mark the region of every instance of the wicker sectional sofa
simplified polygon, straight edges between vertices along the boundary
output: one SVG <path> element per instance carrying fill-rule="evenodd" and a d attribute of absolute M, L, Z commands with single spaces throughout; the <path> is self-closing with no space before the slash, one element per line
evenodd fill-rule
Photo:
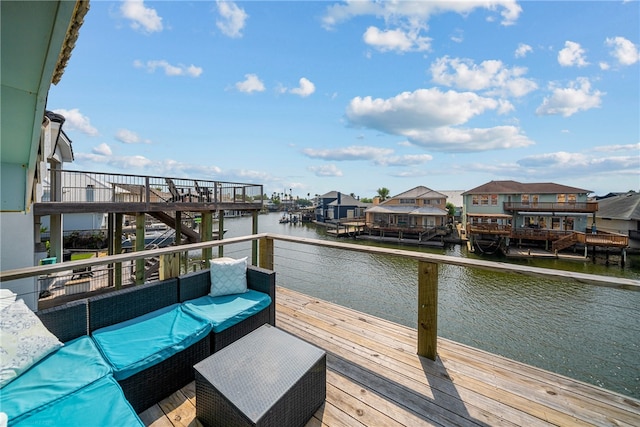
<path fill-rule="evenodd" d="M 20 426 L 55 423 L 63 419 L 65 425 L 143 425 L 137 414 L 171 394 L 194 379 L 193 366 L 214 352 L 247 334 L 265 323 L 275 324 L 275 272 L 249 266 L 247 270 L 247 293 L 209 298 L 210 278 L 208 270 L 187 274 L 177 278 L 136 286 L 73 302 L 38 312 L 39 319 L 64 345 L 1 389 L 0 410 L 8 415 L 9 425 Z"/>

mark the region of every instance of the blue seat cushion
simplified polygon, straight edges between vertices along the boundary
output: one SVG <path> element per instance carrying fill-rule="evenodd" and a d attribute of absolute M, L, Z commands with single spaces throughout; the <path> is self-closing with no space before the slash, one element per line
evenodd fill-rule
<path fill-rule="evenodd" d="M 211 323 L 214 332 L 220 332 L 263 310 L 271 304 L 271 299 L 269 295 L 255 290 L 249 290 L 244 293 L 212 297 L 208 295 L 195 299 L 187 301 L 183 303 L 183 309 L 197 317 L 204 319 Z"/>
<path fill-rule="evenodd" d="M 90 337 L 84 336 L 69 342 L 40 361 L 13 381 L 0 390 L 1 400 L 0 409 L 8 415 L 9 424 L 26 417 L 38 408 L 52 404 L 61 399 L 106 376 L 110 376 L 112 370 L 110 365 L 106 362 Z"/>
<path fill-rule="evenodd" d="M 92 336 L 101 352 L 113 367 L 113 377 L 118 380 L 123 380 L 149 367 L 159 363 L 206 337 L 211 330 L 211 326 L 208 322 L 185 313 L 181 308 L 180 304 L 174 304 L 132 319 L 94 331 Z"/>
<path fill-rule="evenodd" d="M 22 427 L 31 426 L 44 426 L 63 425 L 67 427 L 110 426 L 125 426 L 129 427 L 144 426 L 142 422 L 126 399 L 121 388 L 112 376 L 107 376 L 99 380 L 64 399 L 58 400 L 55 404 L 48 406 L 13 425 Z"/>

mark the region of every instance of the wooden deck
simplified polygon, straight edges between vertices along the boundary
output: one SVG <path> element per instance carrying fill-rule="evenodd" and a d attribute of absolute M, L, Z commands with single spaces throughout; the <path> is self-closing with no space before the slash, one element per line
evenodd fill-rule
<path fill-rule="evenodd" d="M 416 356 L 416 331 L 396 324 L 282 288 L 278 288 L 276 322 L 278 327 L 327 350 L 327 400 L 306 426 L 392 426 L 455 425 L 468 426 L 503 425 L 507 426 L 570 425 L 640 426 L 640 401 L 614 393 L 444 339 L 439 339 L 437 362 Z M 151 426 L 200 426 L 195 417 L 195 385 L 191 384 L 141 414 L 142 421 Z"/>

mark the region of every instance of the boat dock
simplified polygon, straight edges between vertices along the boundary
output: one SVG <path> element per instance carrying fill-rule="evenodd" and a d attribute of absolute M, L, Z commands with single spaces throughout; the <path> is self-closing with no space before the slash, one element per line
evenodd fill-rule
<path fill-rule="evenodd" d="M 420 426 L 425 425 L 490 426 L 566 426 L 570 425 L 623 426 L 640 425 L 640 401 L 559 375 L 438 337 L 438 356 L 435 362 L 416 355 L 416 330 L 293 291 L 277 287 L 276 323 L 278 327 L 327 350 L 327 399 L 306 426 Z M 202 425 L 195 418 L 195 387 L 194 382 L 140 414 L 146 425 L 156 427 Z"/>

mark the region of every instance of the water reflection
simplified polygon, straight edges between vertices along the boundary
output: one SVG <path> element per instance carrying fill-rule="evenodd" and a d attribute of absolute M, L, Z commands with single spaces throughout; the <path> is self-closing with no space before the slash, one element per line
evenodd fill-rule
<path fill-rule="evenodd" d="M 638 361 L 640 338 L 640 293 L 581 284 L 445 265 L 439 265 L 439 293 L 438 334 L 443 337 L 629 395 L 640 399 L 640 365 Z M 415 261 L 384 255 L 374 255 L 277 241 L 275 267 L 280 285 L 386 319 L 415 328 L 417 319 L 417 265 Z M 597 265 L 587 262 L 552 260 L 518 260 L 513 262 L 535 266 L 640 279 L 639 256 L 629 256 L 627 267 Z M 277 213 L 259 217 L 259 231 L 321 239 L 333 239 L 322 230 L 312 225 L 279 225 Z M 225 220 L 228 238 L 251 233 L 251 219 Z M 403 248 L 457 256 L 474 256 L 457 244 L 445 249 L 421 248 Z M 249 250 L 250 244 L 240 248 L 232 248 L 237 253 Z M 350 239 L 349 243 L 362 243 Z M 387 244 L 375 246 L 395 247 Z"/>

